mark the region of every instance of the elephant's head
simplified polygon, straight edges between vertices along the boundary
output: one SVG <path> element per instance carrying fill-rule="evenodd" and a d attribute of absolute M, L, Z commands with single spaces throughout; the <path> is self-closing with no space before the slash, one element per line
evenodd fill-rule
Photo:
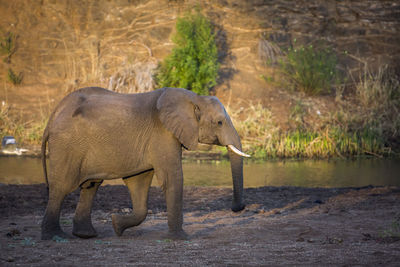
<path fill-rule="evenodd" d="M 183 146 L 190 150 L 196 149 L 198 143 L 210 144 L 214 144 L 228 147 L 232 173 L 233 185 L 233 199 L 232 210 L 236 212 L 242 210 L 245 206 L 243 203 L 243 156 L 249 156 L 241 152 L 242 149 L 239 135 L 235 129 L 230 118 L 222 104 L 216 97 L 208 96 L 199 96 L 193 92 L 184 89 L 176 88 L 165 88 L 164 91 L 157 101 L 157 106 L 160 120 L 167 129 L 174 134 L 177 139 L 181 142 Z"/>

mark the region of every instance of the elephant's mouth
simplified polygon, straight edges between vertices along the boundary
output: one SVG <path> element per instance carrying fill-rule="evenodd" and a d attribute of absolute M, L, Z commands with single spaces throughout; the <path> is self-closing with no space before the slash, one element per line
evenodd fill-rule
<path fill-rule="evenodd" d="M 238 155 L 244 157 L 251 157 L 250 155 L 246 154 L 235 147 L 236 146 L 231 145 L 226 146 L 233 152 Z"/>

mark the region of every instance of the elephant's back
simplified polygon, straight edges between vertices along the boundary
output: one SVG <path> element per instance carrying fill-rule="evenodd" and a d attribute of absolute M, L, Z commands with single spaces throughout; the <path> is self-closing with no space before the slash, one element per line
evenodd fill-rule
<path fill-rule="evenodd" d="M 49 132 L 50 136 L 61 135 L 68 139 L 68 135 L 78 134 L 82 134 L 90 137 L 91 135 L 106 134 L 111 131 L 135 131 L 139 128 L 149 126 L 149 120 L 153 120 L 156 112 L 156 103 L 159 96 L 162 92 L 158 90 L 152 92 L 139 94 L 123 94 L 117 93 L 98 87 L 88 87 L 77 90 L 65 97 L 56 108 L 49 122 Z"/>

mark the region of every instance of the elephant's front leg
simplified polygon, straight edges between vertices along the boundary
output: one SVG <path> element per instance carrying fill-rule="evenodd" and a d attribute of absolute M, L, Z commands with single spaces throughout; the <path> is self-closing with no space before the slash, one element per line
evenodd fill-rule
<path fill-rule="evenodd" d="M 131 227 L 136 226 L 143 222 L 147 216 L 148 208 L 147 210 L 148 194 L 154 173 L 154 171 L 152 170 L 130 178 L 124 179 L 124 181 L 128 188 L 129 189 L 132 202 L 133 211 L 132 214 L 127 215 L 123 215 L 113 214 L 112 219 L 113 226 L 115 233 L 119 236 L 121 236 L 124 230 Z"/>
<path fill-rule="evenodd" d="M 182 227 L 183 223 L 183 214 L 182 210 L 183 202 L 183 178 L 182 167 L 180 163 L 175 166 L 170 166 L 169 170 L 157 172 L 157 177 L 163 178 L 163 189 L 165 194 L 167 207 L 168 221 L 169 233 L 169 237 L 173 239 L 187 239 L 187 235 L 184 231 Z"/>

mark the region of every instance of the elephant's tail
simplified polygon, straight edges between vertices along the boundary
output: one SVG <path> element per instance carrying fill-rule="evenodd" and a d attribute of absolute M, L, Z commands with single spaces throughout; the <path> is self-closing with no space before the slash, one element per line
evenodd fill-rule
<path fill-rule="evenodd" d="M 43 170 L 46 183 L 47 189 L 49 186 L 47 173 L 46 156 L 46 145 L 49 138 L 49 132 L 48 127 L 49 123 L 45 128 L 42 139 L 41 154 Z"/>

